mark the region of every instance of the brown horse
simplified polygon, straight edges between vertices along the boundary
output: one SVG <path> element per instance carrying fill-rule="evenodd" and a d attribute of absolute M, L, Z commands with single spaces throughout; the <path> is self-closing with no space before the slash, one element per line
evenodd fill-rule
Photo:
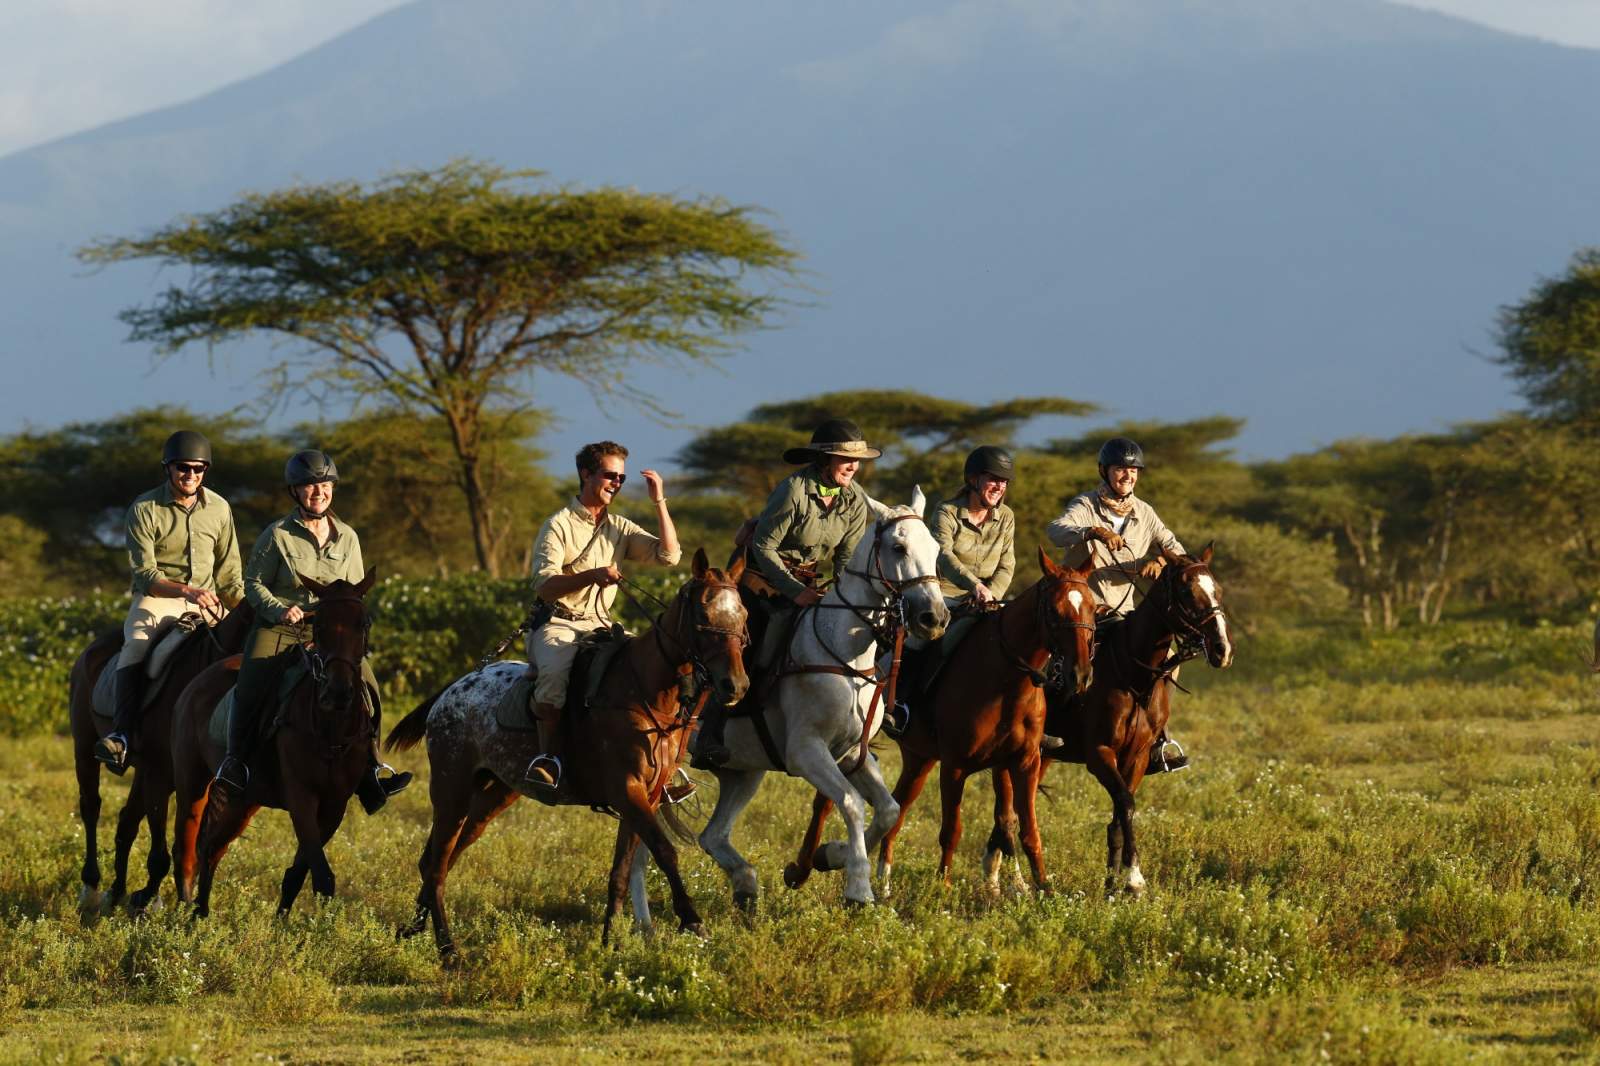
<path fill-rule="evenodd" d="M 206 633 L 199 631 L 176 652 L 159 689 L 146 704 L 129 761 L 134 773 L 128 797 L 119 815 L 115 837 L 114 880 L 109 890 L 102 894 L 97 835 L 100 806 L 100 764 L 92 754 L 97 739 L 111 729 L 111 720 L 93 713 L 93 691 L 101 674 L 119 654 L 123 641 L 121 630 L 106 633 L 91 643 L 78 657 L 69 673 L 69 715 L 79 796 L 79 810 L 85 833 L 85 857 L 81 872 L 80 907 L 109 911 L 124 899 L 130 851 L 137 836 L 141 815 L 150 828 L 151 844 L 147 860 L 148 883 L 129 898 L 130 910 L 141 911 L 158 896 L 160 883 L 172 865 L 166 835 L 168 804 L 174 788 L 170 737 L 173 708 L 186 685 L 217 659 L 239 651 L 254 615 L 248 604 L 241 604 Z"/>
<path fill-rule="evenodd" d="M 206 917 L 216 868 L 226 850 L 263 805 L 288 811 L 298 841 L 295 857 L 282 882 L 279 913 L 289 910 L 310 873 L 314 893 L 331 898 L 336 883 L 323 848 L 341 823 L 354 790 L 369 764 L 374 726 L 360 664 L 367 651 L 367 615 L 363 598 L 376 579 L 376 569 L 370 569 L 357 585 L 341 580 L 324 585 L 302 576 L 301 583 L 318 597 L 312 622 L 313 644 L 305 653 L 308 670 L 286 699 L 273 737 L 252 760 L 252 771 L 244 796 L 231 800 L 222 789 L 211 792 L 212 777 L 226 751 L 209 737 L 212 711 L 234 681 L 235 663 L 221 662 L 198 677 L 179 698 L 172 738 L 179 801 L 177 823 L 179 897 L 195 903 L 197 916 Z"/>
<path fill-rule="evenodd" d="M 730 705 L 742 698 L 748 687 L 742 655 L 748 640 L 747 617 L 737 589 L 743 560 L 724 570 L 709 568 L 703 549 L 694 555 L 692 576 L 646 634 L 629 640 L 610 662 L 586 711 L 565 716 L 566 783 L 557 801 L 613 811 L 621 820 L 610 873 L 604 939 L 627 893 L 633 855 L 641 838 L 670 883 L 674 910 L 684 929 L 699 932 L 702 923 L 678 871 L 676 851 L 656 818 L 664 788 L 678 763 L 695 713 L 711 692 Z M 480 837 L 488 824 L 529 788 L 525 769 L 539 749 L 535 732 L 503 728 L 496 717 L 502 699 L 527 669 L 524 663 L 506 660 L 459 678 L 399 722 L 386 740 L 388 749 L 406 749 L 427 737 L 433 824 L 419 861 L 422 882 L 414 920 L 399 932 L 403 937 L 423 933 L 432 918 L 438 950 L 447 960 L 456 953 L 444 906 L 444 881 L 464 850 Z M 692 702 L 681 698 L 680 678 L 691 675 L 698 691 Z"/>
<path fill-rule="evenodd" d="M 1014 601 L 983 616 L 955 649 L 925 698 L 914 709 L 909 729 L 898 739 L 903 765 L 893 793 L 901 814 L 880 845 L 878 874 L 887 895 L 896 837 L 935 764 L 939 766 L 942 810 L 940 876 L 946 883 L 962 832 L 960 805 L 968 776 L 994 767 L 997 780 L 1004 777 L 1022 802 L 1006 822 L 1006 854 L 1014 854 L 1017 829 L 1038 888 L 1048 890 L 1034 803 L 1042 770 L 1040 746 L 1046 712 L 1044 669 L 1052 658 L 1071 674 L 1076 692 L 1086 691 L 1090 683 L 1095 601 L 1085 580 L 1093 566 L 1075 570 L 1059 567 L 1040 549 L 1041 579 Z M 787 867 L 784 880 L 793 889 L 804 883 L 812 869 L 837 869 L 836 844 L 818 846 L 822 825 L 832 805 L 819 794 L 813 802 L 813 818 L 796 861 Z M 991 881 L 997 875 L 997 843 L 992 837 L 984 868 Z"/>
<path fill-rule="evenodd" d="M 1107 894 L 1116 892 L 1119 880 L 1130 895 L 1142 895 L 1146 882 L 1139 869 L 1134 834 L 1135 793 L 1145 774 L 1152 745 L 1164 733 L 1170 713 L 1169 693 L 1178 664 L 1203 652 L 1212 668 L 1230 666 L 1234 650 L 1222 604 L 1222 588 L 1208 569 L 1213 550 L 1209 544 L 1197 557 L 1167 553 L 1165 569 L 1138 606 L 1124 620 L 1106 628 L 1101 637 L 1094 680 L 1087 692 L 1051 708 L 1051 728 L 1066 742 L 1063 750 L 1051 753 L 1054 760 L 1084 763 L 1112 798 L 1113 816 L 1107 827 Z M 996 814 L 1010 804 L 996 783 Z"/>

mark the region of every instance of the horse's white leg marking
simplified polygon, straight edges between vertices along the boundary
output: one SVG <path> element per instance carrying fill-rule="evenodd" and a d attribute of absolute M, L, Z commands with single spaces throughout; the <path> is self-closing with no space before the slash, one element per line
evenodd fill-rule
<path fill-rule="evenodd" d="M 892 864 L 879 859 L 877 870 L 880 887 L 880 896 L 885 899 L 891 898 L 891 878 Z"/>
<path fill-rule="evenodd" d="M 1004 853 L 998 847 L 986 850 L 983 861 L 983 874 L 987 889 L 992 894 L 998 895 L 1000 891 L 1000 873 L 1004 863 Z"/>
<path fill-rule="evenodd" d="M 1136 861 L 1127 871 L 1126 888 L 1129 893 L 1136 897 L 1142 896 L 1146 887 L 1146 882 Z"/>
<path fill-rule="evenodd" d="M 735 898 L 758 895 L 758 882 L 754 871 L 743 857 L 731 844 L 730 836 L 732 826 L 753 797 L 765 775 L 764 770 L 719 770 L 716 774 L 720 786 L 716 808 L 699 838 L 700 845 L 728 875 Z"/>
<path fill-rule="evenodd" d="M 647 893 L 646 875 L 651 861 L 649 850 L 641 844 L 635 850 L 631 864 L 629 884 L 635 927 L 640 933 L 648 935 L 653 929 Z"/>
<path fill-rule="evenodd" d="M 870 884 L 870 867 L 865 844 L 865 803 L 838 767 L 827 747 L 812 736 L 797 743 L 793 740 L 784 756 L 791 770 L 809 782 L 832 801 L 838 810 L 847 828 L 847 844 L 845 898 L 848 902 L 869 903 L 874 899 Z"/>
<path fill-rule="evenodd" d="M 1020 895 L 1027 895 L 1031 890 L 1031 883 L 1024 873 L 1024 856 L 1020 853 L 1013 856 L 1012 867 L 1013 882 L 1012 887 L 1014 892 Z"/>

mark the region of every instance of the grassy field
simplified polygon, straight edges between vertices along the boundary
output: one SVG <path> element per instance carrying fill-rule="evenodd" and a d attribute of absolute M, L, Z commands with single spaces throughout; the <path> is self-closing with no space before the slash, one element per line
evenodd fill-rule
<path fill-rule="evenodd" d="M 708 919 L 709 938 L 628 935 L 611 950 L 597 942 L 613 823 L 593 814 L 518 804 L 461 861 L 448 892 L 467 964 L 443 971 L 428 939 L 395 941 L 416 890 L 415 860 L 428 819 L 425 788 L 413 788 L 375 820 L 354 811 L 330 849 L 339 898 L 274 920 L 277 883 L 293 849 L 285 817 L 268 811 L 223 863 L 211 921 L 196 925 L 172 900 L 148 918 L 81 921 L 75 906 L 81 843 L 67 741 L 50 735 L 0 740 L 0 825 L 11 854 L 0 865 L 0 1060 L 70 1062 L 605 1060 L 647 1056 L 663 1062 L 1032 1060 L 1222 1062 L 1592 1061 L 1600 1058 L 1600 699 L 1578 660 L 1587 636 L 1582 627 L 1528 629 L 1465 623 L 1371 640 L 1322 630 L 1291 630 L 1244 645 L 1235 671 L 1186 668 L 1173 726 L 1196 759 L 1192 773 L 1150 779 L 1140 792 L 1141 859 L 1152 890 L 1143 902 L 1099 899 L 1107 800 L 1080 767 L 1053 767 L 1041 811 L 1056 894 L 987 896 L 977 868 L 988 819 L 988 787 L 968 789 L 969 829 L 950 889 L 935 884 L 936 803 L 930 790 L 902 835 L 892 900 L 861 912 L 841 910 L 838 875 L 821 874 L 795 893 L 780 878 L 809 807 L 800 782 L 771 778 L 736 837 L 764 878 L 760 914 L 750 921 L 733 910 L 723 874 L 699 851 L 684 851 L 686 880 Z M 104 840 L 126 784 L 108 778 Z"/>

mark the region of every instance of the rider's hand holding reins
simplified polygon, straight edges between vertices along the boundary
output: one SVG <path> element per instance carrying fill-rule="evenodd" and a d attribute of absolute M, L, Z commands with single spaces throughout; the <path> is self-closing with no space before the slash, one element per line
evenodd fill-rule
<path fill-rule="evenodd" d="M 1146 562 L 1140 567 L 1139 576 L 1145 579 L 1154 580 L 1160 577 L 1167 564 L 1165 558 L 1157 557 Z"/>
<path fill-rule="evenodd" d="M 794 597 L 795 604 L 802 608 L 814 605 L 822 600 L 824 593 L 819 588 L 807 587 Z"/>
<path fill-rule="evenodd" d="M 602 567 L 596 567 L 587 572 L 591 584 L 603 588 L 618 584 L 624 579 L 620 571 L 614 564 Z"/>
<path fill-rule="evenodd" d="M 980 582 L 971 591 L 970 596 L 973 602 L 977 606 L 982 607 L 986 606 L 994 601 L 993 594 L 984 583 Z"/>
<path fill-rule="evenodd" d="M 1121 535 L 1105 527 L 1096 526 L 1090 528 L 1089 532 L 1091 536 L 1107 546 L 1112 551 L 1119 551 L 1125 547 L 1125 542 Z"/>
<path fill-rule="evenodd" d="M 285 612 L 282 620 L 284 624 L 297 624 L 304 620 L 306 616 L 305 611 L 298 605 L 291 605 Z"/>
<path fill-rule="evenodd" d="M 207 589 L 187 585 L 183 587 L 182 597 L 189 602 L 206 610 L 215 612 L 220 610 L 221 604 L 220 600 L 216 593 Z"/>

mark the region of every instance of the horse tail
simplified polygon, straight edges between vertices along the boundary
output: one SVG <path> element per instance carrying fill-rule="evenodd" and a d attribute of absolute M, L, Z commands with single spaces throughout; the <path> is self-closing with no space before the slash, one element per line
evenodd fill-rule
<path fill-rule="evenodd" d="M 448 688 L 448 684 L 426 700 L 395 725 L 389 734 L 384 745 L 386 751 L 401 751 L 411 749 L 424 738 L 429 715 L 433 706 Z"/>

